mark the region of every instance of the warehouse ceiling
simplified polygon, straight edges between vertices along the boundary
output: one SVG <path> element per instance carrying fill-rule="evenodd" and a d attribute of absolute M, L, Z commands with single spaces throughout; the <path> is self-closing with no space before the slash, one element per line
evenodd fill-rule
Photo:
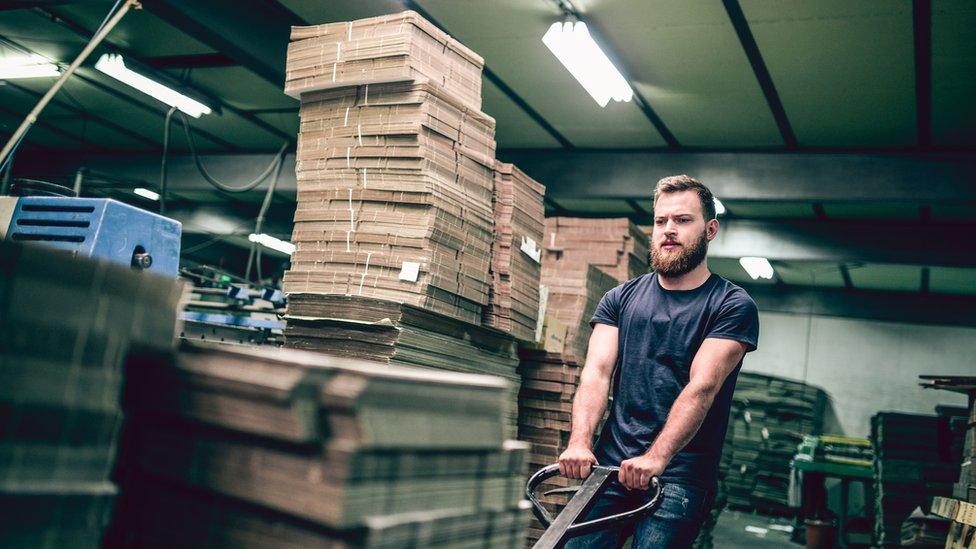
<path fill-rule="evenodd" d="M 180 83 L 219 109 L 190 123 L 198 146 L 212 163 L 229 154 L 238 168 L 257 174 L 280 145 L 297 135 L 297 102 L 281 92 L 289 26 L 347 20 L 413 8 L 486 58 L 483 110 L 496 118 L 500 159 L 514 161 L 549 187 L 548 212 L 557 215 L 628 216 L 647 225 L 651 206 L 647 195 L 655 180 L 676 170 L 698 175 L 714 188 L 729 210 L 723 220 L 736 244 L 752 234 L 779 236 L 752 247 L 775 262 L 777 276 L 770 284 L 903 292 L 976 295 L 975 247 L 968 236 L 976 226 L 976 49 L 976 5 L 968 0 L 819 1 L 785 0 L 574 0 L 570 3 L 612 53 L 636 92 L 635 101 L 599 107 L 542 44 L 542 34 L 563 16 L 555 0 L 255 0 L 244 4 L 227 0 L 145 0 L 144 9 L 130 13 L 46 109 L 22 147 L 14 174 L 26 177 L 68 177 L 79 166 L 93 166 L 116 177 L 93 178 L 92 192 L 127 197 L 126 181 L 152 187 L 157 180 L 166 107 L 91 68 L 100 53 L 116 52 Z M 114 2 L 106 1 L 7 2 L 0 4 L 0 55 L 17 50 L 38 53 L 65 65 L 77 55 Z M 245 220 L 255 212 L 263 192 L 231 197 L 194 182 L 189 176 L 173 178 L 174 206 L 185 211 L 191 245 L 210 240 L 216 217 Z M 10 133 L 53 82 L 52 78 L 0 82 L 0 138 Z M 751 283 L 734 256 L 743 245 L 716 246 L 712 269 L 735 280 Z M 271 225 L 287 237 L 294 194 L 294 178 L 282 187 L 272 208 Z M 844 246 L 849 234 L 873 233 L 906 240 L 903 250 L 872 241 L 864 252 Z M 171 149 L 178 159 L 188 148 L 181 131 L 173 131 Z M 752 167 L 757 161 L 779 163 L 789 179 Z M 906 159 L 913 161 L 913 178 L 891 183 Z M 740 179 L 754 179 L 755 187 L 736 187 Z M 834 170 L 839 175 L 829 182 L 819 175 Z M 825 253 L 831 246 L 848 249 L 846 253 Z"/>

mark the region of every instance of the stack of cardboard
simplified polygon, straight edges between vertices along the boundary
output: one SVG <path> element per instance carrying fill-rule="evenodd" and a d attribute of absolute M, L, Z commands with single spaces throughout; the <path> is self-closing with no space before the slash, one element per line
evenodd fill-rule
<path fill-rule="evenodd" d="M 787 496 L 790 473 L 790 463 L 804 435 L 820 434 L 828 397 L 821 389 L 804 383 L 771 376 L 743 372 L 739 374 L 734 394 L 729 424 L 725 443 L 723 464 L 726 468 L 724 480 L 729 506 L 738 509 L 782 515 L 790 513 Z"/>
<path fill-rule="evenodd" d="M 951 524 L 945 543 L 942 547 L 949 549 L 971 549 L 972 541 L 976 534 L 976 504 L 951 498 L 935 497 L 932 503 L 932 513 L 950 520 Z"/>
<path fill-rule="evenodd" d="M 882 412 L 871 417 L 871 437 L 875 452 L 873 489 L 875 517 L 875 544 L 881 546 L 900 543 L 901 525 L 917 506 L 927 506 L 933 496 L 949 496 L 959 476 L 960 456 L 953 454 L 952 420 L 950 416 L 935 416 Z"/>
<path fill-rule="evenodd" d="M 476 109 L 481 108 L 481 76 L 483 58 L 450 37 L 412 10 L 401 13 L 352 21 L 300 27 L 293 27 L 287 56 L 285 92 L 296 98 L 308 92 L 354 85 L 423 80 L 429 80 Z"/>
<path fill-rule="evenodd" d="M 410 11 L 398 15 L 294 29 L 287 62 L 287 92 L 301 98 L 297 163 L 298 199 L 293 237 L 296 249 L 284 281 L 285 291 L 365 296 L 405 302 L 473 323 L 480 323 L 491 285 L 487 277 L 493 234 L 494 120 L 480 111 L 481 58 Z"/>
<path fill-rule="evenodd" d="M 530 473 L 557 462 L 560 454 L 566 448 L 571 430 L 572 401 L 578 384 L 583 362 L 568 355 L 522 350 L 519 371 L 522 376 L 522 386 L 519 396 L 519 439 L 530 443 L 530 452 L 528 460 Z M 555 515 L 569 499 L 563 495 L 540 496 L 540 501 Z M 562 477 L 556 477 L 542 484 L 538 490 L 540 494 L 546 490 L 569 486 L 572 482 Z M 536 541 L 545 530 L 534 519 L 529 530 L 529 541 Z"/>
<path fill-rule="evenodd" d="M 960 474 L 957 481 L 953 486 L 953 498 L 971 503 L 976 503 L 976 453 L 976 377 L 966 376 L 939 376 L 927 375 L 921 377 L 923 387 L 945 390 L 965 394 L 968 398 L 968 407 L 965 418 L 958 427 L 953 440 L 959 442 L 959 448 L 953 450 L 952 455 L 961 455 Z"/>
<path fill-rule="evenodd" d="M 118 492 L 112 474 L 116 463 L 120 428 L 124 419 L 121 404 L 124 362 L 136 354 L 165 353 L 174 346 L 177 311 L 182 288 L 174 281 L 103 261 L 75 258 L 68 253 L 0 242 L 0 385 L 0 516 L 0 547 L 99 547 Z"/>
<path fill-rule="evenodd" d="M 556 217 L 546 219 L 545 249 L 542 266 L 542 282 L 548 293 L 545 310 L 546 322 L 543 339 L 551 339 L 551 332 L 561 328 L 565 328 L 564 352 L 584 358 L 591 330 L 589 320 L 603 295 L 618 284 L 646 273 L 648 263 L 647 238 L 629 219 L 584 219 Z M 552 353 L 564 350 L 547 346 Z"/>
<path fill-rule="evenodd" d="M 492 377 L 427 371 L 289 350 L 186 345 L 173 364 L 144 364 L 130 381 L 133 420 L 126 436 L 125 502 L 112 530 L 116 540 L 143 546 L 254 546 L 407 547 L 467 546 L 516 547 L 522 543 L 527 515 L 520 500 L 528 445 L 504 440 L 501 420 L 505 400 L 504 381 Z"/>
<path fill-rule="evenodd" d="M 286 347 L 323 352 L 333 355 L 397 364 L 427 367 L 460 372 L 489 374 L 506 378 L 509 387 L 506 405 L 506 416 L 511 436 L 515 434 L 516 417 L 515 398 L 519 386 L 517 345 L 514 339 L 494 329 L 458 322 L 414 306 L 368 298 L 307 293 L 294 293 L 289 296 L 286 332 Z"/>
<path fill-rule="evenodd" d="M 540 246 L 544 229 L 544 213 L 543 198 L 545 187 L 533 180 L 512 164 L 496 162 L 493 201 L 495 226 L 491 266 L 492 285 L 488 306 L 485 310 L 484 323 L 511 334 L 520 340 L 535 341 L 539 309 L 539 294 L 541 251 Z"/>
<path fill-rule="evenodd" d="M 546 219 L 545 244 L 547 248 L 546 260 L 543 266 L 544 270 L 584 271 L 587 265 L 594 265 L 621 282 L 637 277 L 647 272 L 649 259 L 649 243 L 647 234 L 627 218 L 599 219 L 552 217 Z"/>

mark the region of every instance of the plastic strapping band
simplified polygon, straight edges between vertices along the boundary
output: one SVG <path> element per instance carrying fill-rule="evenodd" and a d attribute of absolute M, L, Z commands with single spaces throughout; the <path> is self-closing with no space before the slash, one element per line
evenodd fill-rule
<path fill-rule="evenodd" d="M 367 168 L 364 167 L 362 173 L 363 177 L 362 181 L 363 189 L 367 189 Z"/>
<path fill-rule="evenodd" d="M 349 114 L 351 107 L 347 107 L 345 113 L 343 127 L 348 126 L 348 120 Z"/>
<path fill-rule="evenodd" d="M 351 147 L 347 147 L 346 156 L 347 164 L 347 168 L 351 168 L 351 155 L 350 157 L 351 151 Z"/>
<path fill-rule="evenodd" d="M 348 36 L 347 40 L 352 42 L 352 33 L 353 23 L 350 21 L 348 24 Z"/>
<path fill-rule="evenodd" d="M 363 286 L 368 272 L 369 264 L 371 256 L 373 252 L 367 252 L 367 256 L 365 264 L 364 271 L 362 275 L 360 284 L 359 289 L 359 295 L 362 295 Z"/>
<path fill-rule="evenodd" d="M 358 143 L 361 147 L 363 144 L 362 138 L 361 123 L 358 123 L 357 126 Z"/>
<path fill-rule="evenodd" d="M 364 100 L 363 104 L 366 105 L 368 104 L 368 84 L 366 84 L 364 88 Z"/>

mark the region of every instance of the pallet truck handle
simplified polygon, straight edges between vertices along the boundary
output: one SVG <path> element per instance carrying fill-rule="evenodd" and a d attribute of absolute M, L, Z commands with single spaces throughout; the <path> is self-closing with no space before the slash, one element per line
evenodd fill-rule
<path fill-rule="evenodd" d="M 653 477 L 650 482 L 650 488 L 655 495 L 645 504 L 635 509 L 621 513 L 570 525 L 565 530 L 564 539 L 603 529 L 615 524 L 633 521 L 653 512 L 660 503 L 662 496 L 662 485 L 658 477 Z M 559 475 L 559 464 L 553 464 L 540 469 L 528 480 L 525 491 L 526 498 L 532 503 L 534 514 L 544 527 L 549 528 L 555 519 L 550 514 L 541 504 L 534 493 L 539 484 L 548 479 Z M 611 475 L 615 481 L 620 467 L 592 466 L 591 477 L 595 474 L 608 479 Z M 610 480 L 600 481 L 600 488 L 604 483 Z M 593 499 L 595 492 L 587 496 Z"/>

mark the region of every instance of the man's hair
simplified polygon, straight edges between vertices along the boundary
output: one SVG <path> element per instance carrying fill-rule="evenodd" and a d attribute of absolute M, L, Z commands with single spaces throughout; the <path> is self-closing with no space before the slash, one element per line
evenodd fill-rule
<path fill-rule="evenodd" d="M 704 218 L 706 222 L 716 217 L 716 211 L 713 196 L 710 190 L 703 184 L 699 181 L 687 175 L 676 175 L 663 178 L 658 181 L 654 192 L 653 203 L 656 204 L 661 194 L 669 194 L 689 190 L 695 191 L 698 195 L 701 201 Z"/>

